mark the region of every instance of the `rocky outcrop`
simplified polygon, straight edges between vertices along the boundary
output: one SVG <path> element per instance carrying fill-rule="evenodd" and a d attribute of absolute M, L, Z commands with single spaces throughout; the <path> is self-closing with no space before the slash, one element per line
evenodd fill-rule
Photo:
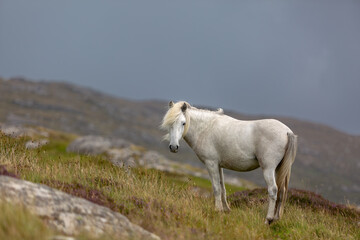
<path fill-rule="evenodd" d="M 119 237 L 119 239 L 160 239 L 159 237 L 130 222 L 126 217 L 105 207 L 92 203 L 84 199 L 72 196 L 44 185 L 36 184 L 22 180 L 6 176 L 0 176 L 0 193 L 1 199 L 11 203 L 24 205 L 34 214 L 45 220 L 48 224 L 57 230 L 67 235 L 75 235 L 82 231 L 88 231 L 97 236 L 104 234 L 110 234 Z"/>

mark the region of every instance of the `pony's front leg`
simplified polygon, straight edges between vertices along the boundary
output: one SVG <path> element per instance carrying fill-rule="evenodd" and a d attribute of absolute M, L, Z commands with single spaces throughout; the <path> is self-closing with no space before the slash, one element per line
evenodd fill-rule
<path fill-rule="evenodd" d="M 210 179 L 213 187 L 215 202 L 215 210 L 218 211 L 222 211 L 224 210 L 221 198 L 221 189 L 220 182 L 219 165 L 217 161 L 209 160 L 205 160 L 207 161 L 204 161 L 206 167 L 209 173 Z"/>
<path fill-rule="evenodd" d="M 226 196 L 226 191 L 224 177 L 223 170 L 220 166 L 219 169 L 220 178 L 221 192 L 221 197 L 223 205 L 224 211 L 228 211 L 227 212 L 231 210 L 227 201 Z"/>

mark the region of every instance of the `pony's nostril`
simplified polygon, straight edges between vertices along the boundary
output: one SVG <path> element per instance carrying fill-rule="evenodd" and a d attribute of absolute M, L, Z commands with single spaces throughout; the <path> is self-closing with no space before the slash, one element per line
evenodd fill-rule
<path fill-rule="evenodd" d="M 177 145 L 169 145 L 169 148 L 171 152 L 176 152 L 179 148 L 179 146 Z"/>

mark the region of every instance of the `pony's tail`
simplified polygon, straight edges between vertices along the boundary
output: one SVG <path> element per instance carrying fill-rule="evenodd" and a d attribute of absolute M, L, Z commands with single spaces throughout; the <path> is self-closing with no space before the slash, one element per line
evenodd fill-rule
<path fill-rule="evenodd" d="M 279 219 L 282 216 L 284 207 L 286 200 L 288 190 L 288 186 L 290 178 L 291 172 L 291 167 L 295 159 L 297 150 L 297 136 L 294 134 L 290 132 L 287 133 L 288 137 L 288 141 L 286 150 L 284 156 L 282 160 L 279 164 L 276 169 L 276 182 L 278 189 L 276 207 L 277 214 Z M 280 203 L 280 209 L 278 209 L 279 205 Z"/>

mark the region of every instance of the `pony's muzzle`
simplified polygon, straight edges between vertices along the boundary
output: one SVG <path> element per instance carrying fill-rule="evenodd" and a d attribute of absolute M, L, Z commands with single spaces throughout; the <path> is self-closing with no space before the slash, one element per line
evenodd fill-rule
<path fill-rule="evenodd" d="M 180 145 L 175 145 L 175 146 L 170 144 L 169 147 L 170 151 L 174 153 L 178 152 L 179 146 Z"/>

